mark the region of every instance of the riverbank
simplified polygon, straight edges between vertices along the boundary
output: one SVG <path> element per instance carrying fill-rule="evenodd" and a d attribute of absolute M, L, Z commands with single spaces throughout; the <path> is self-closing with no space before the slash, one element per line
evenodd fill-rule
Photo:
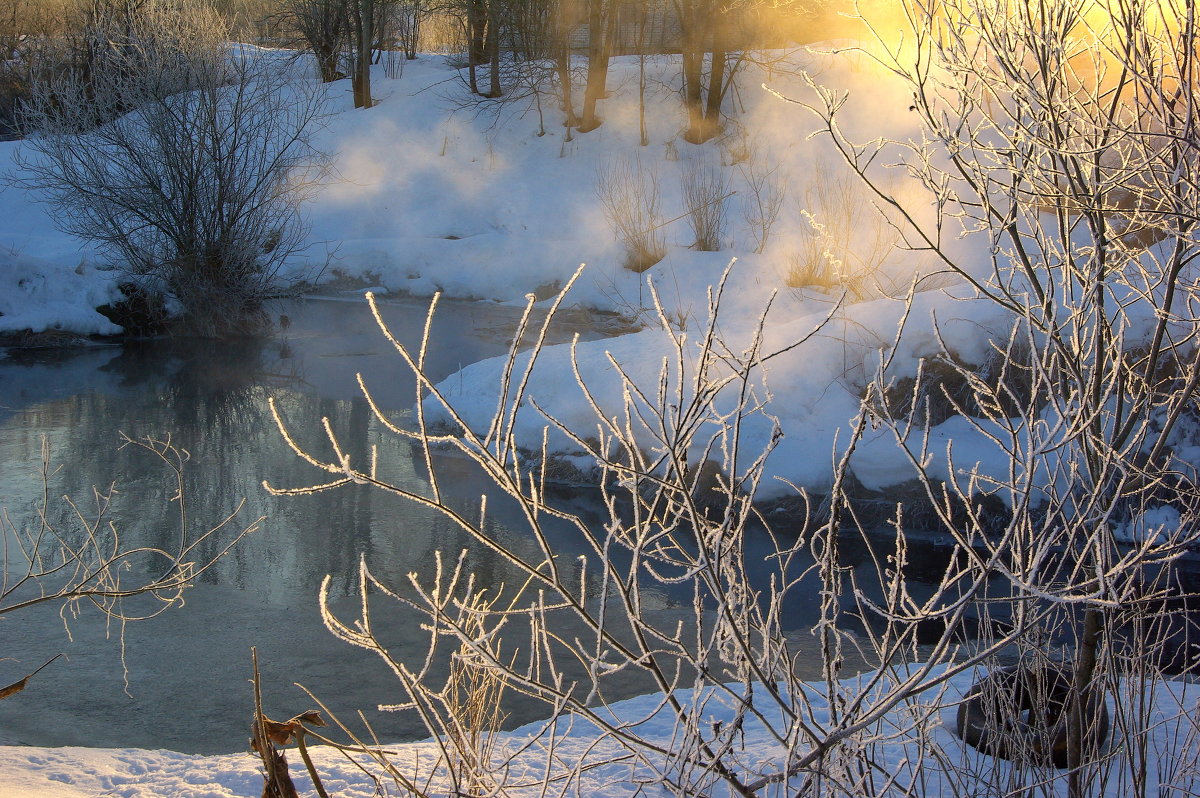
<path fill-rule="evenodd" d="M 159 750 L 82 748 L 31 748 L 0 745 L 0 778 L 5 798 L 90 798 L 101 795 L 123 798 L 256 798 L 263 791 L 258 756 L 248 753 L 204 757 Z M 952 678 L 945 690 L 904 703 L 860 734 L 876 766 L 894 780 L 897 794 L 914 785 L 921 796 L 962 796 L 988 789 L 996 779 L 1036 779 L 1039 790 L 1055 796 L 1068 794 L 1065 770 L 1024 771 L 965 746 L 955 734 L 954 706 L 977 675 L 969 670 Z M 1193 759 L 1197 686 L 1174 681 L 1147 685 L 1143 713 L 1152 721 L 1148 736 L 1136 740 L 1148 767 L 1141 774 L 1110 765 L 1101 765 L 1096 798 L 1163 794 L 1176 790 L 1191 791 L 1199 776 Z M 560 777 L 570 772 L 570 762 L 579 766 L 570 780 L 572 795 L 623 798 L 669 795 L 665 789 L 640 782 L 653 777 L 647 766 L 631 762 L 614 740 L 598 740 L 585 722 L 560 731 L 554 743 Z M 496 773 L 510 798 L 536 798 L 545 794 L 541 782 L 549 738 L 533 739 L 537 725 L 498 734 L 493 761 L 516 755 L 507 768 Z M 406 794 L 375 763 L 359 755 L 362 769 L 331 749 L 314 745 L 310 750 L 327 792 L 340 798 L 376 798 L 380 794 Z M 450 787 L 445 775 L 431 772 L 438 755 L 435 743 L 387 744 L 390 762 L 431 795 L 446 794 Z M 654 714 L 659 700 L 650 696 L 611 705 L 613 718 L 651 718 L 638 727 L 648 745 L 669 745 L 674 726 L 664 713 Z M 743 743 L 765 774 L 778 765 L 782 751 L 751 722 L 747 722 Z M 296 750 L 287 751 L 292 776 L 301 795 L 315 794 Z M 910 714 L 935 697 L 943 709 L 919 729 L 910 725 Z M 1118 725 L 1107 749 L 1115 752 L 1135 743 L 1124 739 Z M 846 680 L 843 688 L 853 691 L 855 680 Z M 186 708 L 181 708 L 180 722 L 187 722 Z"/>

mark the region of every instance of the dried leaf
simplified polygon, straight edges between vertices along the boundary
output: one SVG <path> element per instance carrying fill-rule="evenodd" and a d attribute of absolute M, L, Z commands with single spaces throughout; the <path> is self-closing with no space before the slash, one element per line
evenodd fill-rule
<path fill-rule="evenodd" d="M 25 688 L 30 677 L 26 676 L 18 681 L 0 689 L 0 700 L 10 697 L 10 696 L 19 692 Z"/>
<path fill-rule="evenodd" d="M 29 680 L 41 670 L 57 659 L 63 654 L 57 654 L 48 660 L 23 678 L 11 684 L 0 689 L 0 701 L 22 691 L 26 687 Z M 314 725 L 325 725 L 323 723 L 314 723 Z"/>
<path fill-rule="evenodd" d="M 283 722 L 274 721 L 264 716 L 261 719 L 263 734 L 272 746 L 283 746 L 290 742 L 297 729 L 302 729 L 301 723 L 291 720 Z M 252 728 L 252 750 L 259 751 L 258 744 L 259 734 L 257 728 Z"/>
<path fill-rule="evenodd" d="M 291 721 L 318 727 L 323 727 L 327 725 L 317 710 L 310 710 L 294 717 Z"/>

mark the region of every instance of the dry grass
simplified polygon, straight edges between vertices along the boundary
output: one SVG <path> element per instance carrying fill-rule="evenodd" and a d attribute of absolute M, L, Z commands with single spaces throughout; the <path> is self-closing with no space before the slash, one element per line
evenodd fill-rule
<path fill-rule="evenodd" d="M 900 243 L 899 234 L 886 218 L 871 202 L 864 188 L 847 172 L 840 174 L 819 163 L 803 199 L 798 201 L 798 211 L 805 224 L 798 246 L 789 258 L 785 281 L 789 287 L 844 288 L 853 299 L 864 299 L 878 294 L 877 277 L 886 260 Z"/>
<path fill-rule="evenodd" d="M 638 273 L 645 271 L 663 259 L 666 253 L 665 238 L 662 229 L 663 219 L 660 212 L 660 198 L 656 171 L 643 166 L 639 158 L 621 159 L 600 169 L 597 176 L 596 194 L 601 203 L 605 216 L 625 250 L 624 267 Z"/>
<path fill-rule="evenodd" d="M 711 164 L 693 162 L 685 172 L 682 181 L 682 192 L 688 220 L 694 235 L 693 248 L 699 251 L 719 252 L 726 225 L 726 203 L 731 193 L 727 179 L 722 169 Z"/>
<path fill-rule="evenodd" d="M 447 766 L 458 786 L 458 795 L 481 796 L 494 794 L 497 786 L 490 766 L 501 726 L 506 716 L 500 707 L 505 687 L 486 660 L 497 652 L 491 649 L 496 644 L 486 641 L 485 621 L 492 609 L 493 600 L 482 591 L 468 595 L 463 601 L 462 628 L 467 637 L 478 639 L 482 650 L 472 643 L 462 642 L 451 660 L 444 690 L 449 759 Z"/>

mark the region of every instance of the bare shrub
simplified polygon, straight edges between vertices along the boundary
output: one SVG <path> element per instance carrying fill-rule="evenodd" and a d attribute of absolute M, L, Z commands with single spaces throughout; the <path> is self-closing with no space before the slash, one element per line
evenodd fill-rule
<path fill-rule="evenodd" d="M 685 171 L 682 180 L 682 194 L 690 226 L 694 236 L 693 248 L 700 251 L 720 251 L 726 225 L 726 202 L 731 194 L 726 176 L 722 168 L 706 163 L 692 162 Z"/>
<path fill-rule="evenodd" d="M 1155 793 L 1145 776 L 1154 758 L 1143 747 L 1157 721 L 1146 698 L 1162 678 L 1161 664 L 1129 665 L 1162 643 L 1173 611 L 1170 585 L 1185 551 L 1197 544 L 1197 468 L 1171 442 L 1191 433 L 1197 398 L 1200 294 L 1188 273 L 1200 252 L 1194 233 L 1200 176 L 1200 145 L 1191 111 L 1200 100 L 1192 69 L 1198 39 L 1190 9 L 1163 2 L 1128 5 L 1097 2 L 1012 5 L 1003 13 L 985 0 L 953 0 L 931 8 L 914 3 L 907 21 L 912 50 L 876 52 L 883 68 L 905 80 L 923 131 L 904 140 L 862 146 L 847 139 L 839 124 L 841 99 L 824 91 L 810 107 L 846 163 L 902 228 L 905 239 L 930 252 L 1012 320 L 1009 342 L 994 342 L 1004 352 L 1027 351 L 1018 388 L 990 385 L 964 369 L 979 414 L 961 419 L 1005 457 L 1006 470 L 948 462 L 949 479 L 935 479 L 915 453 L 912 463 L 933 500 L 958 507 L 978 492 L 1001 497 L 1014 513 L 1000 536 L 972 531 L 975 519 L 945 512 L 940 526 L 962 542 L 1005 564 L 1001 584 L 1015 624 L 1025 625 L 1030 607 L 1048 607 L 1045 621 L 1055 637 L 1024 636 L 1016 641 L 1026 657 L 1051 649 L 1070 671 L 1065 786 L 1071 796 L 1116 789 L 1121 795 Z M 1119 707 L 1125 739 L 1135 742 L 1098 758 L 1079 729 L 1097 688 L 1137 701 Z M 896 149 L 939 213 L 932 219 L 918 218 L 870 168 L 886 147 Z M 932 441 L 918 418 L 883 418 L 909 452 L 927 451 Z M 948 225 L 979 234 L 978 258 L 966 258 L 946 241 Z M 1028 768 L 1009 776 L 1007 790 L 1044 789 L 1046 773 Z M 1181 790 L 1194 789 L 1194 766 L 1166 776 Z M 1047 402 L 1012 403 L 1022 390 Z M 936 100 L 926 90 L 936 73 Z"/>
<path fill-rule="evenodd" d="M 755 156 L 755 151 L 745 127 L 740 124 L 735 124 L 730 130 L 719 137 L 718 143 L 721 153 L 721 162 L 723 166 L 737 166 L 745 163 Z"/>
<path fill-rule="evenodd" d="M 639 792 L 652 784 L 674 795 L 917 796 L 1094 795 L 1144 796 L 1194 792 L 1197 783 L 1195 702 L 1163 679 L 1171 620 L 1195 597 L 1173 587 L 1180 560 L 1200 543 L 1198 468 L 1177 444 L 1195 437 L 1200 300 L 1188 269 L 1200 255 L 1194 232 L 1198 161 L 1190 77 L 1197 36 L 1188 19 L 1158 24 L 1176 6 L 1104 5 L 1091 48 L 1078 29 L 1098 24 L 1071 3 L 993 5 L 983 0 L 951 0 L 931 8 L 909 5 L 916 51 L 879 48 L 888 69 L 909 79 L 926 135 L 909 138 L 909 166 L 942 211 L 929 225 L 914 217 L 869 168 L 894 141 L 864 147 L 841 137 L 842 95 L 819 91 L 813 110 L 847 163 L 902 228 L 904 240 L 932 251 L 1005 320 L 990 334 L 998 372 L 985 379 L 972 367 L 946 358 L 942 393 L 958 429 L 951 442 L 932 423 L 926 374 L 917 373 L 908 403 L 889 403 L 903 332 L 882 345 L 859 412 L 832 454 L 832 485 L 818 506 L 803 492 L 784 527 L 752 504 L 783 431 L 774 425 L 764 371 L 816 335 L 767 346 L 766 317 L 738 341 L 723 336 L 718 318 L 725 285 L 716 286 L 699 334 L 678 333 L 656 300 L 666 357 L 655 381 L 639 386 L 610 354 L 611 391 L 577 380 L 595 425 L 576 431 L 544 411 L 547 426 L 597 462 L 605 511 L 599 522 L 586 519 L 546 489 L 546 440 L 518 442 L 517 414 L 541 409 L 529 386 L 546 337 L 544 325 L 525 354 L 528 313 L 499 372 L 497 408 L 489 420 L 470 425 L 423 370 L 427 341 L 410 350 L 385 332 L 422 387 L 415 428 L 400 427 L 369 401 L 380 425 L 419 448 L 429 484 L 414 488 L 389 482 L 376 462 L 352 463 L 327 423 L 330 455 L 306 450 L 279 424 L 296 453 L 323 472 L 297 494 L 367 484 L 435 509 L 528 580 L 491 604 L 484 636 L 464 621 L 477 587 L 468 579 L 412 574 L 403 598 L 363 563 L 361 612 L 340 631 L 389 661 L 415 706 L 431 706 L 445 679 L 429 674 L 436 648 L 403 656 L 372 634 L 370 596 L 398 599 L 423 616 L 435 647 L 470 650 L 509 688 L 543 700 L 550 718 L 522 752 L 501 752 L 497 773 L 531 773 L 515 758 L 532 750 L 547 765 L 530 778 L 546 790 L 568 791 L 589 768 L 619 765 Z M 526 546 L 519 549 L 488 530 L 485 502 L 476 513 L 448 503 L 438 481 L 452 478 L 431 454 L 443 445 L 471 460 L 522 512 Z M 907 463 L 919 493 L 889 498 L 882 536 L 867 522 L 853 490 L 853 460 L 865 444 L 891 447 Z M 972 673 L 983 677 L 984 726 L 958 731 L 984 747 L 984 755 L 937 731 L 962 699 L 951 683 Z M 1081 47 L 1086 61 L 1121 53 L 1123 86 L 1091 86 L 1074 71 Z M 983 236 L 986 277 L 943 242 L 950 219 Z M 637 676 L 657 695 L 649 711 L 616 711 L 611 697 Z M 1146 218 L 1114 220 L 1107 191 L 1129 178 L 1153 201 L 1118 208 Z M 919 562 L 910 537 L 919 528 L 948 540 L 944 563 Z M 555 740 L 573 722 L 594 730 L 585 755 L 566 756 Z M 689 596 L 673 614 L 655 614 L 649 599 L 673 585 Z M 811 634 L 789 637 L 781 619 L 801 606 L 812 610 Z M 1123 232 L 1152 224 L 1169 246 L 1136 249 Z M 1110 746 L 1099 732 L 1101 696 L 1123 737 Z M 820 653 L 815 674 L 800 671 L 802 645 Z M 771 576 L 759 581 L 749 575 L 750 558 L 765 558 Z M 916 588 L 905 576 L 913 568 L 933 570 L 931 582 Z M 450 721 L 440 714 L 424 714 L 432 734 Z M 938 65 L 939 92 L 927 93 L 930 64 Z M 855 199 L 830 195 L 829 207 L 854 208 Z M 753 420 L 765 423 L 769 434 L 745 437 Z M 1015 664 L 1013 681 L 987 677 Z M 448 420 L 449 430 L 428 424 L 434 411 Z M 651 723 L 671 733 L 651 738 Z"/>
<path fill-rule="evenodd" d="M 624 267 L 638 273 L 645 271 L 663 259 L 666 254 L 665 238 L 662 229 L 663 221 L 660 211 L 660 198 L 656 170 L 643 166 L 639 157 L 631 159 L 619 159 L 600 168 L 597 177 L 596 194 L 601 203 L 605 216 L 625 250 Z"/>
<path fill-rule="evenodd" d="M 739 170 L 748 192 L 742 203 L 743 216 L 752 233 L 755 243 L 755 253 L 760 254 L 765 250 L 773 227 L 782 209 L 786 196 L 786 188 L 779 170 L 779 164 L 770 162 L 756 147 L 749 157 L 739 164 Z"/>
<path fill-rule="evenodd" d="M 839 174 L 824 163 L 818 163 L 803 199 L 797 201 L 799 215 L 803 221 L 798 249 L 790 255 L 785 281 L 790 287 L 815 286 L 823 288 L 842 287 L 853 299 L 865 299 L 876 294 L 875 282 L 881 266 L 898 245 L 900 237 L 888 220 L 872 203 L 868 192 L 847 172 Z"/>
<path fill-rule="evenodd" d="M 22 149 L 23 172 L 17 179 L 55 209 L 59 229 L 96 243 L 130 278 L 152 292 L 167 292 L 181 303 L 188 328 L 203 335 L 220 335 L 244 331 L 260 324 L 262 301 L 283 288 L 276 277 L 285 260 L 301 247 L 305 230 L 298 209 L 319 177 L 324 158 L 312 146 L 311 136 L 322 109 L 322 95 L 309 83 L 292 83 L 271 55 L 231 51 L 221 21 L 209 8 L 189 4 L 187 14 L 169 2 L 143 4 L 136 16 L 121 20 L 117 30 L 100 29 L 96 34 L 112 41 L 100 71 L 75 71 L 36 83 L 23 120 L 30 137 Z"/>
<path fill-rule="evenodd" d="M 787 286 L 793 288 L 814 287 L 824 291 L 828 291 L 843 285 L 842 275 L 836 268 L 836 262 L 829 254 L 824 246 L 823 226 L 810 215 L 806 213 L 802 215 L 803 222 L 811 227 L 811 232 L 807 231 L 800 236 L 798 245 L 788 255 L 784 281 Z"/>
<path fill-rule="evenodd" d="M 285 0 L 281 11 L 305 46 L 314 56 L 322 82 L 331 82 L 344 76 L 341 67 L 342 55 L 350 36 L 349 21 L 344 3 L 340 0 Z"/>
<path fill-rule="evenodd" d="M 30 95 L 30 88 L 36 76 L 50 69 L 60 68 L 65 51 L 64 40 L 71 37 L 67 32 L 80 21 L 75 4 L 67 0 L 12 0 L 7 5 L 7 10 L 0 13 L 0 140 L 16 137 L 19 133 L 19 110 Z"/>
<path fill-rule="evenodd" d="M 500 653 L 499 641 L 490 641 L 489 619 L 500 613 L 500 608 L 494 607 L 495 597 L 484 590 L 477 590 L 468 582 L 462 600 L 461 628 L 465 635 L 451 661 L 445 688 L 447 699 L 446 714 L 453 722 L 448 730 L 451 747 L 448 769 L 459 783 L 457 789 L 467 795 L 485 795 L 494 793 L 498 781 L 495 770 L 498 735 L 505 716 L 501 709 L 501 700 L 505 691 L 504 682 L 494 673 L 490 664 Z"/>
<path fill-rule="evenodd" d="M 670 794 L 825 795 L 919 794 L 927 775 L 953 754 L 938 750 L 878 780 L 873 770 L 889 746 L 921 740 L 946 706 L 940 696 L 947 679 L 1009 645 L 1030 627 L 1023 626 L 962 647 L 961 631 L 975 613 L 988 613 L 976 594 L 1008 552 L 1006 548 L 978 561 L 963 555 L 930 590 L 911 591 L 903 576 L 909 555 L 900 509 L 888 551 L 855 575 L 843 566 L 841 552 L 848 539 L 873 551 L 882 544 L 858 521 L 847 492 L 850 455 L 874 413 L 864 405 L 820 513 L 802 495 L 800 515 L 788 518 L 785 534 L 751 504 L 777 435 L 762 449 L 745 450 L 741 431 L 768 411 L 760 371 L 764 363 L 808 340 L 791 341 L 781 349 L 763 350 L 762 320 L 743 348 L 716 333 L 723 286 L 716 287 L 701 331 L 694 338 L 676 330 L 656 299 L 661 331 L 673 348 L 658 386 L 638 386 L 614 363 L 621 405 L 602 408 L 586 383 L 579 385 L 598 422 L 585 438 L 548 416 L 548 424 L 570 438 L 599 465 L 606 518 L 592 524 L 547 491 L 545 458 L 526 459 L 513 435 L 514 415 L 537 404 L 526 390 L 548 326 L 528 331 L 529 315 L 513 339 L 536 341 L 527 358 L 515 343 L 498 384 L 500 403 L 486 431 L 468 426 L 421 370 L 421 354 L 391 340 L 428 395 L 415 430 L 396 426 L 377 410 L 380 422 L 421 449 L 431 485 L 418 491 L 383 479 L 376 461 L 358 466 L 338 454 L 344 449 L 326 424 L 332 457 L 301 447 L 277 413 L 280 429 L 296 452 L 332 478 L 293 488 L 268 487 L 276 493 L 305 493 L 365 483 L 433 508 L 521 574 L 524 586 L 481 592 L 460 564 L 423 576 L 413 573 L 405 590 L 383 584 L 365 561 L 360 567 L 361 609 L 354 619 L 334 618 L 323 593 L 323 611 L 334 633 L 385 658 L 405 690 L 407 702 L 445 749 L 440 777 L 455 790 L 476 783 L 503 795 L 517 773 L 526 784 L 569 785 L 592 768 L 618 763 L 633 781 L 658 784 Z M 437 663 L 449 654 L 480 668 L 505 688 L 543 701 L 549 718 L 527 741 L 466 764 L 450 752 L 454 727 L 480 727 L 473 710 L 452 697 Z M 485 502 L 475 513 L 445 503 L 434 448 L 443 445 L 468 457 L 522 510 L 528 547 L 506 544 L 489 531 Z M 423 616 L 430 647 L 419 652 L 391 648 L 372 631 L 373 603 L 393 599 Z M 645 714 L 615 711 L 613 703 L 636 679 L 659 696 Z M 678 585 L 691 597 L 677 612 L 658 614 L 648 607 L 651 595 Z M 783 623 L 800 601 L 812 607 L 813 635 L 789 636 Z M 578 723 L 592 730 L 584 755 L 558 750 L 558 737 Z M 425 421 L 433 410 L 448 414 L 453 431 L 434 433 Z M 1021 623 L 1051 622 L 1053 607 L 1030 606 Z M 935 644 L 922 646 L 922 629 L 934 623 L 944 632 Z M 805 648 L 817 652 L 810 671 L 797 666 Z M 644 731 L 651 724 L 672 728 L 667 740 Z M 771 573 L 759 579 L 751 575 L 755 562 Z M 870 671 L 847 682 L 850 671 Z"/>

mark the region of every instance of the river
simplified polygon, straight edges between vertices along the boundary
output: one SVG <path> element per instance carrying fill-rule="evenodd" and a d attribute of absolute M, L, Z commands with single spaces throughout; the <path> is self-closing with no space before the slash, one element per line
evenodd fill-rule
<path fill-rule="evenodd" d="M 412 713 L 377 713 L 376 705 L 404 700 L 397 681 L 376 656 L 338 641 L 325 629 L 316 607 L 321 579 L 332 574 L 332 608 L 347 619 L 358 608 L 354 581 L 360 557 L 388 584 L 402 586 L 412 570 L 428 576 L 437 550 L 452 556 L 469 548 L 468 566 L 488 585 L 516 579 L 444 518 L 391 495 L 356 484 L 316 495 L 278 498 L 261 489 L 262 480 L 295 487 L 328 479 L 290 452 L 271 419 L 266 400 L 272 396 L 305 445 L 323 446 L 320 419 L 327 417 L 355 460 L 378 445 L 384 476 L 421 493 L 428 487 L 420 452 L 388 432 L 373 415 L 355 383 L 359 371 L 381 407 L 403 425 L 417 397 L 415 382 L 358 297 L 320 297 L 290 302 L 275 309 L 287 322 L 273 337 L 235 341 L 158 340 L 67 351 L 12 351 L 0 361 L 0 502 L 16 525 L 32 523 L 42 491 L 40 455 L 44 439 L 50 446 L 49 518 L 69 534 L 80 522 L 60 496 L 70 495 L 84 520 L 95 515 L 94 491 L 117 485 L 109 517 L 130 545 L 174 546 L 181 532 L 171 473 L 135 447 L 120 448 L 121 436 L 167 438 L 190 455 L 185 475 L 186 527 L 195 535 L 246 502 L 230 526 L 205 543 L 196 559 L 211 557 L 242 527 L 262 516 L 262 524 L 186 591 L 186 605 L 122 628 L 84 605 L 77 615 L 60 613 L 56 602 L 0 616 L 0 685 L 15 680 L 58 653 L 66 654 L 35 676 L 24 691 L 0 702 L 0 741 L 46 746 L 70 745 L 159 748 L 206 754 L 245 750 L 252 707 L 250 649 L 258 647 L 266 714 L 282 720 L 314 706 L 298 681 L 347 721 L 361 708 L 380 738 L 402 740 L 428 736 Z M 433 325 L 427 371 L 437 381 L 472 362 L 507 351 L 520 310 L 486 303 L 443 303 Z M 490 486 L 465 460 L 440 455 L 437 466 L 450 502 L 470 511 Z M 424 636 L 414 615 L 382 606 L 375 619 L 385 639 L 406 655 L 421 656 Z M 399 341 L 415 346 L 424 326 L 426 302 L 396 298 L 382 304 L 382 313 Z M 490 498 L 489 532 L 516 549 L 538 556 L 512 503 Z M 551 339 L 594 338 L 621 331 L 615 319 L 568 313 L 556 322 Z M 647 610 L 684 618 L 691 604 L 688 590 L 648 592 Z M 805 636 L 816 619 L 817 603 L 798 594 L 787 608 L 787 626 Z M 597 491 L 580 490 L 558 498 L 587 520 L 604 520 Z M 507 725 L 535 719 L 544 708 L 514 701 Z M 750 560 L 770 547 L 765 535 L 748 536 Z M 633 680 L 621 686 L 630 695 L 650 688 Z M 571 534 L 563 528 L 563 551 L 573 558 Z M 869 565 L 869 552 L 847 553 Z M 926 557 L 931 582 L 941 575 Z M 10 552 L 9 571 L 21 563 Z M 150 601 L 127 609 L 153 608 Z"/>

